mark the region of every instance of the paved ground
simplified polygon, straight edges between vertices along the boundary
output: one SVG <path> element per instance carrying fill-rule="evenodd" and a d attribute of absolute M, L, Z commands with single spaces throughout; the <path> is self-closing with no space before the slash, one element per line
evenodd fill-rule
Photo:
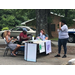
<path fill-rule="evenodd" d="M 53 57 L 57 54 L 58 48 L 59 47 L 52 47 L 52 53 L 51 54 L 46 56 L 46 55 L 43 54 L 39 55 L 38 54 L 37 62 L 36 63 L 32 62 L 28 62 L 24 60 L 24 58 L 23 54 L 20 54 L 16 57 L 11 57 L 9 52 L 8 55 L 9 56 L 3 57 L 4 49 L 2 50 L 0 47 L 0 65 L 66 65 L 69 60 L 73 58 L 75 58 L 75 50 L 74 43 L 72 44 L 73 45 L 69 44 L 70 46 L 68 46 L 67 56 L 69 57 L 65 58 L 61 58 L 63 57 L 57 58 Z M 1 44 L 4 43 L 2 38 L 1 40 L 0 38 L 0 42 Z M 63 55 L 63 50 L 62 48 L 61 55 L 62 57 Z M 53 43 L 57 45 L 57 44 L 58 43 L 53 41 Z"/>
<path fill-rule="evenodd" d="M 62 57 L 58 58 L 56 58 L 53 56 L 57 53 L 51 53 L 51 54 L 46 56 L 44 55 L 43 54 L 38 56 L 37 61 L 36 63 L 32 62 L 28 62 L 24 60 L 24 56 L 21 54 L 16 57 L 11 57 L 9 53 L 8 56 L 4 57 L 3 56 L 3 52 L 4 51 L 0 50 L 0 65 L 66 65 L 68 61 L 69 60 L 75 57 L 73 56 L 75 55 L 70 55 L 69 53 L 67 58 L 60 58 Z M 61 56 L 63 55 L 62 53 Z"/>

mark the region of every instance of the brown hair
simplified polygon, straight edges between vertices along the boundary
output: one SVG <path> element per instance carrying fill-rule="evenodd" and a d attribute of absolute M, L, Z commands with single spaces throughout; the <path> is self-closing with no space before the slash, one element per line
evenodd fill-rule
<path fill-rule="evenodd" d="M 46 33 L 44 29 L 43 29 L 42 29 L 44 36 Z"/>
<path fill-rule="evenodd" d="M 11 32 L 9 31 L 5 31 L 3 35 L 3 37 L 6 37 L 8 32 Z"/>

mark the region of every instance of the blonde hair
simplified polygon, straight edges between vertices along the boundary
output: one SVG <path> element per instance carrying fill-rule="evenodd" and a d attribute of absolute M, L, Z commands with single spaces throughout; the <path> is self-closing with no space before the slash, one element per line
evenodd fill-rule
<path fill-rule="evenodd" d="M 9 32 L 11 31 L 5 31 L 3 35 L 3 37 L 6 37 L 8 33 Z"/>

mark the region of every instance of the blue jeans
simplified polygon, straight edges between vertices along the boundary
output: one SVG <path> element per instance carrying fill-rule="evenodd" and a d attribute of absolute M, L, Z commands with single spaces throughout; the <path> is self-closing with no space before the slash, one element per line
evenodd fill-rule
<path fill-rule="evenodd" d="M 67 45 L 66 47 L 68 39 L 69 38 L 65 39 L 58 39 L 58 52 L 60 55 L 61 51 L 61 47 L 63 44 L 64 51 L 64 55 L 66 55 L 67 51 Z"/>

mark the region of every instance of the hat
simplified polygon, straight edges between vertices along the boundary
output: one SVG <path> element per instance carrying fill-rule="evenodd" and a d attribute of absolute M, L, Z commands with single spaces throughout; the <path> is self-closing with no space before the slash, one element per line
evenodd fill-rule
<path fill-rule="evenodd" d="M 26 28 L 22 28 L 24 29 L 22 30 L 27 32 L 27 29 Z"/>

